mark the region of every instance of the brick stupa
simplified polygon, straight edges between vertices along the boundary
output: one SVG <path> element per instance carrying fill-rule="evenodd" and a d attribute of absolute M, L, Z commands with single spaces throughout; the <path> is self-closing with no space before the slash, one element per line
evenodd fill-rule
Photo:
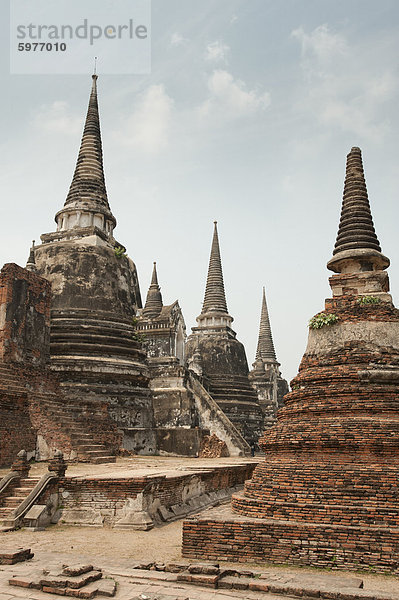
<path fill-rule="evenodd" d="M 386 271 L 390 261 L 383 255 L 375 232 L 365 183 L 360 148 L 353 148 L 348 156 L 342 209 L 336 246 L 327 267 L 335 273 L 330 279 L 333 298 L 326 300 L 325 309 L 311 321 L 308 344 L 297 375 L 292 382 L 292 391 L 286 395 L 284 408 L 279 411 L 277 424 L 266 432 L 259 442 L 267 457 L 256 468 L 252 479 L 246 483 L 244 491 L 233 496 L 231 509 L 219 509 L 219 515 L 205 513 L 184 523 L 183 555 L 190 557 L 243 561 L 266 560 L 271 562 L 353 569 L 367 568 L 382 572 L 399 572 L 399 411 L 398 394 L 399 372 L 399 311 L 393 306 Z"/>

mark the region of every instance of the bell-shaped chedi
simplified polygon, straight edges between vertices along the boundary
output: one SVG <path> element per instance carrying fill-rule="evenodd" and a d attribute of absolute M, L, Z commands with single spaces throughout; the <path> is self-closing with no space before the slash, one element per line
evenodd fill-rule
<path fill-rule="evenodd" d="M 228 312 L 224 286 L 217 225 L 215 221 L 203 307 L 201 313 L 197 318 L 197 327 L 193 328 L 186 345 L 186 358 L 189 364 L 193 363 L 194 355 L 201 357 L 202 376 L 210 394 L 230 420 L 248 442 L 257 441 L 262 431 L 263 419 L 256 395 L 249 383 L 247 360 L 244 347 L 236 338 L 236 334 L 231 327 L 233 318 Z"/>
<path fill-rule="evenodd" d="M 265 288 L 263 288 L 262 303 L 257 347 L 255 361 L 252 369 L 249 374 L 250 381 L 257 394 L 259 403 L 264 416 L 264 427 L 270 426 L 275 423 L 277 411 L 283 404 L 284 395 L 289 391 L 287 382 L 282 377 L 279 369 L 280 364 L 277 360 L 273 340 L 268 309 L 266 299 Z"/>
<path fill-rule="evenodd" d="M 258 465 L 251 480 L 246 483 L 244 492 L 233 495 L 231 512 L 226 512 L 219 537 L 215 535 L 215 520 L 186 522 L 183 551 L 186 556 L 196 555 L 192 550 L 198 544 L 198 556 L 233 558 L 236 560 L 266 560 L 274 562 L 357 569 L 368 567 L 380 571 L 397 571 L 399 567 L 399 482 L 397 477 L 399 464 L 399 312 L 393 305 L 388 290 L 388 277 L 385 271 L 390 262 L 382 253 L 374 230 L 364 179 L 360 149 L 354 148 L 349 152 L 340 226 L 334 254 L 327 266 L 336 273 L 329 279 L 334 298 L 326 300 L 325 310 L 311 318 L 308 344 L 290 393 L 285 396 L 284 407 L 278 412 L 277 423 L 263 435 L 259 443 L 266 455 L 264 461 Z"/>
<path fill-rule="evenodd" d="M 51 369 L 58 373 L 64 390 L 72 401 L 86 397 L 108 403 L 112 416 L 124 434 L 123 444 L 127 449 L 152 453 L 155 449 L 151 431 L 153 420 L 146 356 L 137 337 L 134 319 L 141 302 L 137 271 L 133 262 L 127 255 L 124 245 L 115 241 L 114 232 L 116 221 L 110 209 L 105 183 L 97 94 L 97 75 L 93 75 L 89 104 L 76 166 L 71 185 L 63 208 L 56 215 L 57 231 L 41 236 L 42 244 L 34 249 L 37 272 L 51 282 L 53 297 L 51 308 Z"/>

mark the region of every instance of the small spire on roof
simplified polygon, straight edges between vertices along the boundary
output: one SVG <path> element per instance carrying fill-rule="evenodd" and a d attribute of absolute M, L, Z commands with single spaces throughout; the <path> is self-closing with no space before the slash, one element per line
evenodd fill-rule
<path fill-rule="evenodd" d="M 142 313 L 144 317 L 153 318 L 157 317 L 160 313 L 163 306 L 163 302 L 161 293 L 160 288 L 158 284 L 157 272 L 156 267 L 156 262 L 154 262 L 152 275 L 151 282 L 147 295 L 146 302 Z"/>
<path fill-rule="evenodd" d="M 33 272 L 36 272 L 37 270 L 35 258 L 35 240 L 32 240 L 32 245 L 30 249 L 30 253 L 26 264 L 26 269 Z"/>

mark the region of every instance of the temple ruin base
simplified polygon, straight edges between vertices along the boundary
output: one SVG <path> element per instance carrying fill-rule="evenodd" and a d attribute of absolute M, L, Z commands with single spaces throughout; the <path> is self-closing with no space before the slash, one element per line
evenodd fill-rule
<path fill-rule="evenodd" d="M 266 561 L 270 563 L 336 569 L 355 570 L 368 570 L 378 573 L 399 573 L 399 528 L 373 527 L 362 527 L 270 519 L 253 519 L 234 513 L 229 505 L 205 511 L 184 521 L 182 555 L 187 558 L 244 562 Z"/>

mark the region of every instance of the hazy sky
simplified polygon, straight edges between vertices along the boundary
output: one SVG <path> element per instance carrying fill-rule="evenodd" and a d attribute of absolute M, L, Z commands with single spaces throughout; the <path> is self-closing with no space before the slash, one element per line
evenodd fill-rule
<path fill-rule="evenodd" d="M 98 65 L 98 85 L 106 179 L 110 204 L 118 223 L 115 233 L 137 265 L 143 299 L 148 288 L 153 260 L 157 260 L 159 279 L 165 304 L 179 299 L 189 332 L 201 310 L 214 220 L 218 221 L 227 303 L 238 338 L 245 344 L 250 366 L 254 359 L 263 284 L 266 290 L 275 345 L 283 374 L 288 380 L 295 375 L 306 344 L 308 319 L 324 307 L 324 299 L 330 295 L 326 265 L 332 253 L 338 225 L 347 151 L 354 145 L 362 148 L 369 195 L 377 234 L 385 254 L 391 258 L 390 281 L 394 298 L 399 291 L 398 178 L 399 2 L 390 0 L 152 0 L 152 71 L 150 75 L 101 75 L 101 56 Z M 0 262 L 25 264 L 31 240 L 55 229 L 53 218 L 65 201 L 75 164 L 89 95 L 91 64 L 87 64 L 87 75 L 10 75 L 8 59 L 8 2 L 1 1 L 0 189 L 2 234 L 0 240 Z M 109 0 L 98 0 L 99 10 Z"/>

